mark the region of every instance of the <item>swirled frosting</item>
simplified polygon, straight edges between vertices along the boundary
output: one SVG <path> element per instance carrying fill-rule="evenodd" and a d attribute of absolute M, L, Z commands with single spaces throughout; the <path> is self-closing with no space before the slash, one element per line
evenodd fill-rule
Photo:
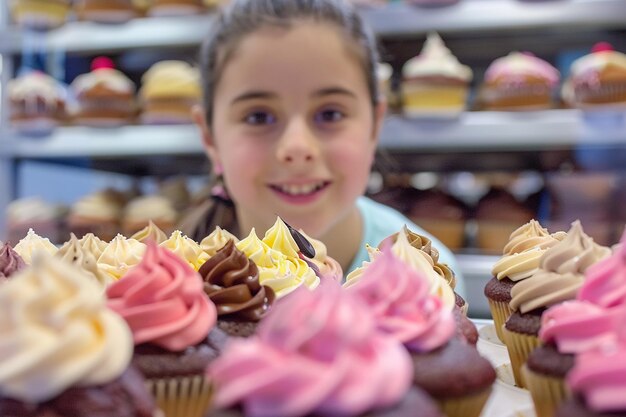
<path fill-rule="evenodd" d="M 578 299 L 588 301 L 603 307 L 609 308 L 626 305 L 626 231 L 621 240 L 621 244 L 617 246 L 615 252 L 609 257 L 589 267 L 586 273 L 586 279 L 578 294 Z"/>
<path fill-rule="evenodd" d="M 619 324 L 619 316 L 613 312 L 586 302 L 576 301 L 568 301 L 552 307 L 542 314 L 542 322 L 539 334 L 540 339 L 544 342 L 554 342 L 561 353 L 577 354 L 592 349 L 600 347 L 608 343 L 616 343 L 618 336 L 616 330 Z"/>
<path fill-rule="evenodd" d="M 65 101 L 66 93 L 63 87 L 57 80 L 43 72 L 39 71 L 33 71 L 29 73 L 9 81 L 7 86 L 8 90 L 8 95 L 11 100 L 18 101 L 23 100 L 34 104 L 38 98 L 43 100 L 46 106 L 55 109 L 60 101 Z"/>
<path fill-rule="evenodd" d="M 114 280 L 118 280 L 122 277 L 133 267 L 140 263 L 146 249 L 146 245 L 134 239 L 128 239 L 119 233 L 107 246 L 98 260 L 98 267 L 104 272 L 111 276 Z"/>
<path fill-rule="evenodd" d="M 200 242 L 201 249 L 211 257 L 213 256 L 231 240 L 235 243 L 239 243 L 239 239 L 226 230 L 221 228 L 218 225 L 213 231 Z"/>
<path fill-rule="evenodd" d="M 145 255 L 140 263 L 121 279 L 108 287 L 107 294 L 109 300 L 108 305 L 125 319 L 131 328 L 135 344 L 150 343 L 171 351 L 181 351 L 204 340 L 216 322 L 217 313 L 214 305 L 204 292 L 202 279 L 186 262 L 167 249 L 149 241 Z"/>
<path fill-rule="evenodd" d="M 162 243 L 168 239 L 166 234 L 159 227 L 154 224 L 152 220 L 148 220 L 148 225 L 131 236 L 131 238 L 143 243 L 147 243 L 147 241 L 152 240 L 158 244 Z"/>
<path fill-rule="evenodd" d="M 320 279 L 316 275 L 312 268 L 302 259 L 298 257 L 289 258 L 283 253 L 273 249 L 264 242 L 258 238 L 253 228 L 251 232 L 245 239 L 236 244 L 237 248 L 246 254 L 257 266 L 259 270 L 260 284 L 268 286 L 273 289 L 277 299 L 279 299 L 290 293 L 303 284 L 310 289 L 314 289 L 319 285 Z M 279 240 L 274 240 L 273 243 L 279 248 L 281 244 L 276 244 Z"/>
<path fill-rule="evenodd" d="M 113 68 L 99 68 L 88 73 L 82 74 L 75 78 L 70 87 L 74 91 L 77 96 L 83 95 L 86 91 L 96 87 L 100 87 L 112 92 L 127 94 L 133 94 L 136 88 L 133 82 L 123 73 Z"/>
<path fill-rule="evenodd" d="M 9 221 L 20 224 L 31 224 L 39 222 L 53 221 L 58 219 L 62 210 L 57 206 L 49 203 L 38 197 L 29 197 L 15 200 L 8 205 L 6 212 L 6 216 Z"/>
<path fill-rule="evenodd" d="M 104 273 L 98 268 L 96 259 L 91 252 L 85 250 L 76 236 L 72 232 L 70 240 L 63 245 L 55 255 L 57 257 L 64 261 L 72 264 L 83 272 L 84 275 L 90 277 L 99 287 L 102 291 L 111 283 L 115 280 L 109 275 Z"/>
<path fill-rule="evenodd" d="M 96 236 L 92 233 L 87 233 L 79 240 L 84 250 L 85 250 L 93 254 L 97 261 L 98 260 L 108 245 L 108 243 L 102 240 Z"/>
<path fill-rule="evenodd" d="M 204 281 L 204 290 L 216 306 L 218 316 L 238 319 L 246 321 L 258 321 L 265 316 L 274 300 L 274 292 L 270 287 L 260 284 L 258 268 L 245 254 L 236 248 L 233 241 L 229 240 L 227 244 L 201 266 L 199 272 Z"/>
<path fill-rule="evenodd" d="M 32 264 L 33 255 L 37 252 L 41 251 L 46 252 L 51 255 L 53 255 L 59 250 L 56 246 L 52 244 L 48 238 L 44 238 L 36 234 L 33 229 L 29 229 L 27 235 L 22 239 L 18 243 L 14 248 L 15 252 L 20 255 L 24 262 L 28 265 Z"/>
<path fill-rule="evenodd" d="M 185 97 L 199 101 L 201 97 L 201 92 L 200 73 L 198 69 L 183 61 L 171 60 L 167 60 L 158 62 L 142 75 L 142 86 L 139 93 L 143 99 L 147 100 L 154 99 L 161 99 L 175 97 Z"/>
<path fill-rule="evenodd" d="M 562 232 L 551 234 L 535 220 L 532 220 L 516 230 L 510 235 L 509 242 L 504 246 L 503 255 L 494 265 L 492 269 L 493 275 L 500 280 L 508 278 L 514 281 L 519 281 L 527 278 L 533 275 L 539 269 L 540 259 L 547 250 L 555 245 L 564 238 L 566 234 Z"/>
<path fill-rule="evenodd" d="M 26 264 L 18 253 L 13 250 L 9 244 L 0 242 L 0 282 L 1 282 L 20 270 L 25 268 Z"/>
<path fill-rule="evenodd" d="M 275 307 L 261 323 L 256 336 L 248 339 L 233 340 L 223 354 L 209 366 L 209 374 L 216 383 L 216 404 L 219 409 L 241 404 L 248 417 L 293 417 L 313 414 L 355 416 L 374 409 L 387 407 L 397 403 L 405 394 L 411 385 L 412 369 L 410 357 L 402 345 L 392 338 L 378 331 L 375 323 L 367 308 L 340 288 L 338 284 L 330 280 L 324 280 L 319 288 L 311 292 L 301 287 Z"/>
<path fill-rule="evenodd" d="M 506 80 L 511 83 L 525 83 L 524 77 L 529 76 L 543 80 L 548 85 L 552 87 L 556 86 L 560 79 L 560 75 L 559 71 L 546 61 L 526 52 L 512 52 L 505 56 L 497 59 L 492 62 L 485 73 L 485 81 L 489 83 L 499 82 L 502 80 Z"/>
<path fill-rule="evenodd" d="M 595 412 L 600 413 L 626 410 L 626 365 L 626 340 L 619 343 L 608 345 L 600 349 L 596 349 L 584 352 L 576 356 L 574 368 L 568 373 L 566 380 L 572 391 L 584 397 L 587 407 Z"/>
<path fill-rule="evenodd" d="M 360 280 L 363 273 L 375 258 L 379 256 L 381 252 L 377 247 L 369 246 L 371 245 L 367 244 L 365 246 L 369 257 L 369 261 L 363 261 L 362 265 L 356 268 L 352 271 L 346 276 L 346 280 L 343 285 L 346 288 L 351 286 L 355 284 Z"/>
<path fill-rule="evenodd" d="M 609 50 L 604 50 L 588 54 L 578 59 L 573 62 L 570 71 L 572 79 L 575 84 L 586 84 L 592 86 L 600 86 L 600 73 L 607 68 L 612 67 L 622 70 L 626 70 L 626 54 L 617 51 Z"/>
<path fill-rule="evenodd" d="M 427 76 L 441 76 L 459 79 L 467 82 L 471 81 L 473 74 L 471 68 L 461 64 L 458 60 L 445 45 L 440 36 L 436 33 L 429 33 L 422 50 L 419 55 L 407 61 L 403 67 L 403 77 L 408 78 Z"/>
<path fill-rule="evenodd" d="M 340 264 L 333 258 L 327 255 L 327 246 L 321 241 L 310 237 L 304 231 L 300 230 L 299 231 L 312 245 L 315 251 L 315 257 L 310 260 L 315 265 L 316 265 L 322 276 L 340 282 L 343 280 L 343 270 Z"/>
<path fill-rule="evenodd" d="M 262 241 L 272 249 L 281 253 L 289 258 L 299 258 L 299 254 L 300 250 L 287 226 L 281 218 L 277 217 L 275 224 L 269 229 L 267 231 Z"/>
<path fill-rule="evenodd" d="M 427 352 L 446 344 L 454 334 L 456 326 L 451 309 L 444 305 L 442 299 L 432 294 L 429 280 L 421 273 L 411 268 L 407 268 L 405 263 L 391 251 L 383 250 L 381 255 L 374 260 L 364 272 L 359 282 L 346 289 L 363 301 L 374 315 L 379 329 L 405 344 L 409 349 L 419 352 Z"/>
<path fill-rule="evenodd" d="M 169 239 L 161 243 L 160 246 L 168 249 L 185 261 L 196 271 L 208 260 L 209 256 L 200 248 L 199 244 L 190 238 L 182 234 L 182 232 L 177 230 L 173 232 Z"/>
<path fill-rule="evenodd" d="M 3 395 L 24 401 L 36 403 L 51 399 L 72 386 L 85 386 L 105 384 L 119 377 L 128 366 L 133 352 L 132 338 L 127 325 L 119 316 L 106 308 L 104 297 L 95 284 L 78 269 L 42 251 L 35 255 L 31 267 L 24 270 L 0 286 L 0 391 Z"/>
<path fill-rule="evenodd" d="M 579 221 L 575 221 L 563 240 L 545 252 L 540 261 L 540 269 L 531 277 L 517 283 L 512 289 L 510 307 L 523 313 L 542 307 L 548 307 L 567 300 L 575 299 L 584 279 L 584 273 L 589 266 L 610 255 L 610 249 L 596 244 L 589 236 L 585 234 Z"/>

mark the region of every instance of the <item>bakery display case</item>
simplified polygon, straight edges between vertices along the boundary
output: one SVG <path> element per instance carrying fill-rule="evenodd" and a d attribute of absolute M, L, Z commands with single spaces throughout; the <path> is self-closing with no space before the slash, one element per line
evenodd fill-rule
<path fill-rule="evenodd" d="M 547 193 L 558 198 L 561 207 L 544 196 L 542 206 L 535 215 L 554 221 L 554 227 L 566 228 L 574 215 L 586 216 L 608 228 L 609 241 L 620 234 L 624 223 L 624 186 L 626 175 L 626 112 L 619 110 L 590 112 L 565 106 L 560 100 L 553 109 L 511 112 L 478 110 L 471 105 L 467 111 L 451 116 L 418 118 L 405 116 L 400 106 L 393 106 L 382 130 L 377 169 L 384 173 L 433 173 L 447 191 L 473 204 L 487 191 L 463 194 L 464 182 L 451 178 L 459 174 L 482 175 L 497 171 L 512 174 L 531 171 L 538 174 Z M 206 173 L 209 166 L 194 125 L 149 125 L 135 124 L 106 129 L 77 125 L 61 124 L 45 135 L 34 137 L 19 135 L 8 121 L 6 85 L 17 73 L 25 52 L 34 41 L 50 62 L 62 55 L 69 66 L 72 58 L 88 60 L 103 53 L 114 55 L 123 63 L 134 62 L 144 55 L 169 57 L 173 51 L 192 61 L 197 47 L 214 17 L 210 14 L 180 17 L 149 17 L 133 19 L 115 26 L 85 21 L 69 21 L 55 29 L 34 34 L 10 24 L 6 1 L 2 5 L 4 26 L 0 30 L 0 52 L 2 56 L 2 98 L 0 136 L 0 238 L 6 229 L 5 210 L 18 194 L 17 167 L 25 161 L 44 161 L 51 164 L 75 164 L 103 171 L 118 172 L 133 176 L 160 176 Z M 464 0 L 453 6 L 433 9 L 416 8 L 402 2 L 362 8 L 362 13 L 381 39 L 382 58 L 394 68 L 391 83 L 396 94 L 401 90 L 401 65 L 419 52 L 428 32 L 437 31 L 461 62 L 472 67 L 475 76 L 471 86 L 470 103 L 474 103 L 479 85 L 489 64 L 495 59 L 516 50 L 530 50 L 561 68 L 568 68 L 574 55 L 586 52 L 598 41 L 610 41 L 616 50 L 626 51 L 626 8 L 623 0 L 574 0 L 531 2 L 512 0 Z M 458 250 L 461 269 L 466 278 L 471 311 L 474 316 L 488 316 L 487 306 L 481 304 L 483 288 L 498 254 L 480 251 L 476 242 L 477 219 L 472 211 L 463 227 L 464 238 Z M 606 208 L 605 212 L 596 215 L 599 206 Z M 574 209 L 565 211 L 562 204 Z"/>

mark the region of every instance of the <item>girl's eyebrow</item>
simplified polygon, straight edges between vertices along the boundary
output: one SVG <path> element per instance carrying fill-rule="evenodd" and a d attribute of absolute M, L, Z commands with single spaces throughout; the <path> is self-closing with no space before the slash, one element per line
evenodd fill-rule
<path fill-rule="evenodd" d="M 270 99 L 277 98 L 277 94 L 271 92 L 265 91 L 250 91 L 239 95 L 232 100 L 230 105 L 243 101 L 259 99 Z"/>
<path fill-rule="evenodd" d="M 350 90 L 342 87 L 334 86 L 332 87 L 324 88 L 317 91 L 312 94 L 313 97 L 322 97 L 330 95 L 336 95 L 336 94 L 348 96 L 352 98 L 357 98 L 356 94 Z"/>

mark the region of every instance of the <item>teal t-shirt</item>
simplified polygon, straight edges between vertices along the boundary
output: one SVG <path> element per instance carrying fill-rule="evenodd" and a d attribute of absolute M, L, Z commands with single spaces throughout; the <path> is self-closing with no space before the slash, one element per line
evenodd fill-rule
<path fill-rule="evenodd" d="M 465 297 L 464 281 L 457 262 L 452 252 L 436 238 L 414 223 L 397 211 L 392 208 L 376 202 L 366 197 L 360 197 L 357 201 L 357 206 L 362 216 L 364 227 L 364 232 L 362 241 L 359 249 L 349 269 L 345 274 L 346 275 L 357 267 L 361 266 L 364 261 L 370 261 L 365 245 L 376 246 L 385 238 L 401 230 L 404 225 L 414 232 L 427 237 L 431 239 L 434 247 L 439 251 L 440 257 L 440 262 L 446 264 L 455 272 L 457 282 L 455 290 L 461 297 Z"/>

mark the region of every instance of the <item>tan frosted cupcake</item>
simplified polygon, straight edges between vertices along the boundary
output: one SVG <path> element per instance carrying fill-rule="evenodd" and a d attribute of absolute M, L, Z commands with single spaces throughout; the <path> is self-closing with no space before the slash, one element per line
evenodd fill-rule
<path fill-rule="evenodd" d="M 108 245 L 108 243 L 100 239 L 92 233 L 88 233 L 82 237 L 79 241 L 84 249 L 89 252 L 94 256 L 96 260 L 98 260 Z"/>
<path fill-rule="evenodd" d="M 132 200 L 125 206 L 121 223 L 123 232 L 127 236 L 131 236 L 147 226 L 150 221 L 156 226 L 167 234 L 171 233 L 175 226 L 178 218 L 178 214 L 169 200 L 163 196 L 155 195 L 137 197 Z"/>
<path fill-rule="evenodd" d="M 516 384 L 521 387 L 526 387 L 521 373 L 521 367 L 526 361 L 530 352 L 540 344 L 538 336 L 541 325 L 541 317 L 545 309 L 568 300 L 574 299 L 584 280 L 584 273 L 588 267 L 609 256 L 612 252 L 609 248 L 598 245 L 589 236 L 585 234 L 579 221 L 575 221 L 563 240 L 545 252 L 541 258 L 539 270 L 529 278 L 525 279 L 514 286 L 511 291 L 512 300 L 509 305 L 514 312 L 508 319 L 503 329 L 503 340 L 507 347 Z"/>
<path fill-rule="evenodd" d="M 71 0 L 12 0 L 9 2 L 11 15 L 16 24 L 21 27 L 38 30 L 46 30 L 56 28 L 64 24 L 71 9 Z"/>
<path fill-rule="evenodd" d="M 138 240 L 139 242 L 146 243 L 151 240 L 159 244 L 160 244 L 167 240 L 168 238 L 164 231 L 163 231 L 150 220 L 149 219 L 148 225 L 131 236 L 131 240 L 132 239 Z"/>
<path fill-rule="evenodd" d="M 97 261 L 93 253 L 86 249 L 77 238 L 74 234 L 72 234 L 70 240 L 63 245 L 55 254 L 56 257 L 68 263 L 73 265 L 92 280 L 103 292 L 108 285 L 115 280 L 109 275 L 105 273 L 98 268 Z"/>

